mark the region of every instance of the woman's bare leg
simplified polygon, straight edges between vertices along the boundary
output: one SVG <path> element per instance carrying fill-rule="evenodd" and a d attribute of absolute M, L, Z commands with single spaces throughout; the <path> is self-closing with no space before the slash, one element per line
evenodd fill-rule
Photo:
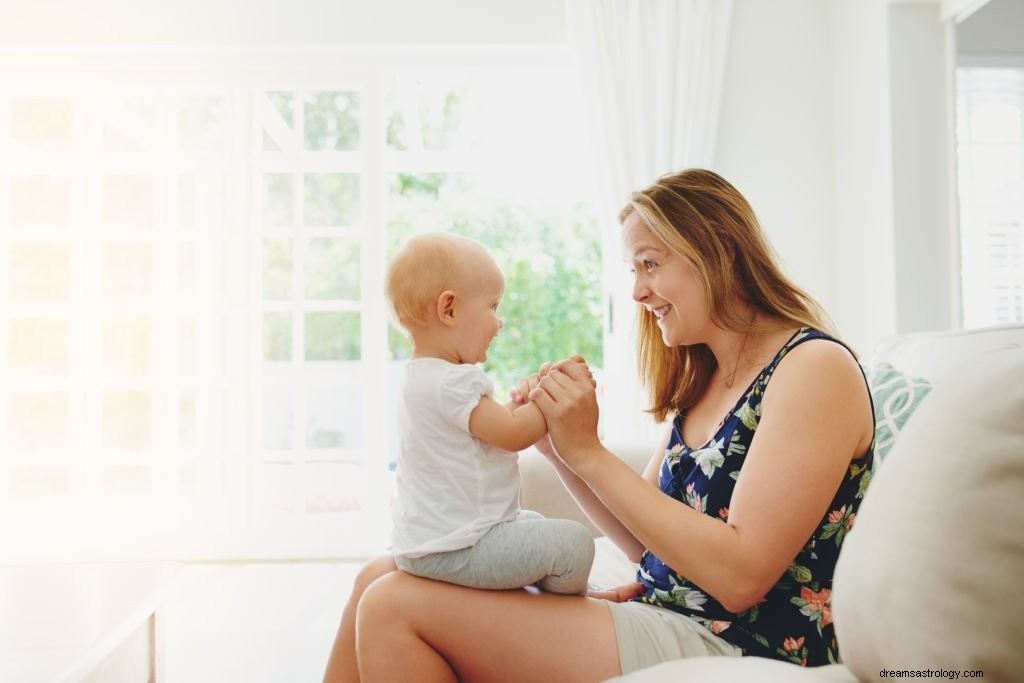
<path fill-rule="evenodd" d="M 511 682 L 534 681 L 598 681 L 620 674 L 617 643 L 610 611 L 602 601 L 576 596 L 563 596 L 527 590 L 491 591 L 472 589 L 395 572 L 373 583 L 362 599 L 357 619 L 359 671 L 363 682 L 372 683 L 412 680 L 419 681 Z"/>
<path fill-rule="evenodd" d="M 370 561 L 361 569 L 356 578 L 349 598 L 344 609 L 340 625 L 327 664 L 324 676 L 324 683 L 358 683 L 360 679 L 356 657 L 356 616 L 358 606 L 367 587 L 377 579 L 386 574 L 397 570 L 392 555 L 385 555 Z"/>

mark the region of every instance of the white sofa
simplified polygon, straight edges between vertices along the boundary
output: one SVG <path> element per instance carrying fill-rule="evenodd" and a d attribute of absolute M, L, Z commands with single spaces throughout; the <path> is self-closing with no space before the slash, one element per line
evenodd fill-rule
<path fill-rule="evenodd" d="M 833 590 L 833 617 L 843 663 L 809 670 L 781 661 L 753 658 L 701 658 L 671 662 L 615 679 L 632 683 L 718 679 L 730 681 L 868 681 L 902 677 L 953 678 L 944 672 L 983 672 L 985 680 L 1024 681 L 1024 324 L 977 330 L 910 334 L 882 342 L 863 363 L 870 370 L 882 368 L 907 380 L 907 387 L 932 386 L 910 418 L 905 414 L 894 424 L 883 425 L 890 407 L 906 409 L 906 396 L 881 397 L 872 384 L 880 435 L 884 427 L 897 432 L 891 451 L 878 467 L 837 567 Z M 522 458 L 524 507 L 552 516 L 586 520 L 541 456 L 527 452 Z M 634 579 L 635 566 L 605 538 L 600 538 L 591 582 L 619 586 Z M 609 445 L 639 471 L 654 452 L 651 445 Z"/>

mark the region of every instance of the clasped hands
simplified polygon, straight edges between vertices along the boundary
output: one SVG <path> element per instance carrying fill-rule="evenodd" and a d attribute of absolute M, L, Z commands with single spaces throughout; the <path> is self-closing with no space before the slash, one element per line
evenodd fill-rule
<path fill-rule="evenodd" d="M 597 427 L 599 413 L 596 397 L 596 381 L 582 356 L 574 355 L 567 359 L 553 363 L 544 363 L 537 373 L 521 381 L 511 393 L 514 402 L 521 404 L 531 401 L 539 408 L 545 419 L 549 435 L 535 446 L 548 458 L 556 456 L 571 467 L 577 456 L 593 446 L 599 446 Z"/>

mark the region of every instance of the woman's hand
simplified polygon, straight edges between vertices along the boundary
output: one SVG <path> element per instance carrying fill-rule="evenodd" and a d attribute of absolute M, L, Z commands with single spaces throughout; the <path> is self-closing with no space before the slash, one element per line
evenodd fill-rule
<path fill-rule="evenodd" d="M 573 455 L 594 447 L 601 447 L 597 436 L 598 408 L 595 389 L 596 384 L 589 369 L 581 358 L 575 357 L 558 363 L 551 367 L 536 387 L 531 389 L 529 397 L 540 409 L 547 423 L 549 436 L 560 457 L 572 468 Z"/>
<path fill-rule="evenodd" d="M 546 376 L 550 370 L 555 364 L 551 362 L 545 362 L 536 373 L 520 381 L 510 392 L 511 398 L 514 403 L 518 405 L 526 404 L 529 400 L 529 395 L 532 390 L 538 386 L 542 378 Z"/>
<path fill-rule="evenodd" d="M 530 393 L 539 386 L 542 379 L 547 376 L 556 364 L 551 362 L 545 362 L 540 367 L 538 372 L 520 381 L 518 385 L 511 390 L 510 394 L 513 404 L 522 405 L 528 402 Z M 534 446 L 540 453 L 550 460 L 558 457 L 549 434 L 545 434 Z M 573 362 L 586 366 L 585 361 L 581 355 L 571 355 L 565 362 Z M 596 387 L 596 383 L 591 377 L 591 381 Z"/>
<path fill-rule="evenodd" d="M 606 600 L 614 602 L 625 602 L 641 595 L 644 591 L 644 585 L 638 582 L 634 582 L 626 585 L 609 588 L 598 588 L 588 589 L 587 594 L 588 597 Z"/>

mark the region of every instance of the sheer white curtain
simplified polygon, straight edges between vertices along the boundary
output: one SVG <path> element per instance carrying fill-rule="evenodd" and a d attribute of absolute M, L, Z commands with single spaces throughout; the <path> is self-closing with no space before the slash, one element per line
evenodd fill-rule
<path fill-rule="evenodd" d="M 635 360 L 634 313 L 628 269 L 620 260 L 621 246 L 616 216 L 632 191 L 642 188 L 664 173 L 688 167 L 710 167 L 713 162 L 733 0 L 565 0 L 570 43 L 575 54 L 593 137 L 598 147 L 599 196 L 597 206 L 605 236 L 607 298 L 610 311 L 605 341 L 602 424 L 604 437 L 610 442 L 643 439 L 654 443 L 660 430 L 642 410 L 647 400 L 638 383 Z"/>

